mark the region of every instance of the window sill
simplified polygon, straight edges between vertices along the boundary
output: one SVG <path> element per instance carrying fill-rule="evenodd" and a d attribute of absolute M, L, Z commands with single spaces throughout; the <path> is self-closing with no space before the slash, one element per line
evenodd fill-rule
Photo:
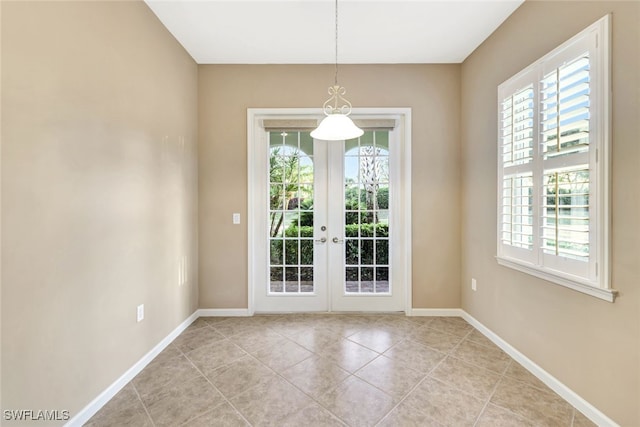
<path fill-rule="evenodd" d="M 530 266 L 509 258 L 500 257 L 496 256 L 498 264 L 539 278 L 571 289 L 609 302 L 614 302 L 617 295 L 617 291 L 610 289 L 605 289 L 596 287 L 574 280 L 564 277 Z"/>

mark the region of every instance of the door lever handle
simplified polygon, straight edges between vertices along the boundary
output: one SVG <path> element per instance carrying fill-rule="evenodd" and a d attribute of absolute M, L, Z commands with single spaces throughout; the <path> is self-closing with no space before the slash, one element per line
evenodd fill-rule
<path fill-rule="evenodd" d="M 341 239 L 340 239 L 337 237 L 333 237 L 332 242 L 337 244 L 338 243 L 342 243 L 345 241 Z"/>
<path fill-rule="evenodd" d="M 319 239 L 315 239 L 315 242 L 318 243 L 326 243 L 327 239 L 326 237 L 323 237 Z"/>

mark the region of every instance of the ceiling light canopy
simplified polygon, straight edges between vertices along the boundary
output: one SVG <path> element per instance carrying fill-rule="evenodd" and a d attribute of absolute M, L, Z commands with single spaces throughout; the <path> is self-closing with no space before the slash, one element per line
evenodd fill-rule
<path fill-rule="evenodd" d="M 356 138 L 363 135 L 364 131 L 356 126 L 350 118 L 348 117 L 352 109 L 352 105 L 344 96 L 346 93 L 346 89 L 338 84 L 338 0 L 335 0 L 335 68 L 334 85 L 329 87 L 328 91 L 330 98 L 326 100 L 323 106 L 323 111 L 326 116 L 315 130 L 311 132 L 311 136 L 316 139 L 331 141 L 345 140 Z"/>

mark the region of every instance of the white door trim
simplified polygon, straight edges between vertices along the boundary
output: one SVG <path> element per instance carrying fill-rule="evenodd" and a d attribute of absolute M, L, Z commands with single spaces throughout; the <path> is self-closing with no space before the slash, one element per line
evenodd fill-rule
<path fill-rule="evenodd" d="M 247 113 L 247 160 L 248 198 L 247 202 L 248 260 L 248 311 L 251 316 L 255 310 L 255 287 L 259 277 L 263 277 L 267 274 L 266 265 L 261 265 L 261 251 L 267 250 L 265 240 L 259 231 L 260 227 L 258 210 L 261 205 L 260 201 L 261 193 L 259 186 L 260 177 L 267 173 L 264 169 L 266 165 L 259 155 L 261 151 L 256 149 L 256 144 L 264 143 L 265 132 L 261 125 L 262 121 L 266 119 L 314 119 L 318 121 L 324 117 L 321 108 L 248 108 Z M 393 116 L 398 120 L 402 121 L 402 135 L 400 136 L 402 144 L 401 161 L 402 167 L 398 190 L 402 192 L 406 208 L 399 213 L 404 224 L 402 228 L 404 258 L 397 268 L 402 269 L 405 304 L 404 310 L 407 314 L 411 313 L 412 302 L 411 223 L 411 108 L 354 108 L 352 112 L 353 116 L 375 119 Z"/>

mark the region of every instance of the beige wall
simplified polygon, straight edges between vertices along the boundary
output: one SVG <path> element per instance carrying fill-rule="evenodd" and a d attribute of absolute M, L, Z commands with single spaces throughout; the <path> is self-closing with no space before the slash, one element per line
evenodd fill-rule
<path fill-rule="evenodd" d="M 604 413 L 623 426 L 640 426 L 640 290 L 638 286 L 640 259 L 640 230 L 638 223 L 640 180 L 640 106 L 640 2 L 547 2 L 527 1 L 485 42 L 462 65 L 462 132 L 463 176 L 462 181 L 463 239 L 462 308 L 468 312 Z M 496 241 L 496 87 L 503 81 L 610 11 L 613 15 L 613 56 L 612 227 L 612 284 L 621 296 L 612 304 L 500 266 L 494 260 Z M 472 276 L 478 280 L 478 292 L 469 290 Z"/>
<path fill-rule="evenodd" d="M 196 208 L 197 66 L 143 2 L 2 2 L 2 409 L 47 409 L 70 410 L 72 417 L 197 309 Z M 177 286 L 179 258 L 185 254 L 190 264 L 189 283 Z M 145 303 L 146 319 L 136 324 L 136 306 Z"/>
<path fill-rule="evenodd" d="M 246 162 L 246 109 L 252 107 L 319 107 L 333 78 L 333 66 L 215 65 L 198 67 L 141 2 L 2 2 L 2 162 L 2 296 L 2 408 L 69 409 L 72 415 L 93 399 L 197 308 L 242 308 L 247 307 Z M 639 105 L 640 15 L 638 2 L 527 2 L 461 65 L 382 65 L 340 66 L 340 79 L 355 107 L 412 107 L 413 308 L 462 307 L 564 383 L 622 425 L 640 425 L 640 293 L 637 288 L 640 252 L 637 222 L 640 184 Z M 499 266 L 495 263 L 496 137 L 496 85 L 609 11 L 613 13 L 614 140 L 613 145 L 613 284 L 622 296 L 613 305 Z M 186 254 L 189 282 L 178 287 L 178 262 Z M 135 323 L 135 306 L 145 303 L 146 320 Z M 242 213 L 242 226 L 231 225 L 232 212 Z M 470 277 L 478 279 L 478 292 L 469 291 Z M 545 29 L 531 38 L 531 28 Z M 196 135 L 199 172 L 196 178 Z"/>
<path fill-rule="evenodd" d="M 247 230 L 246 225 L 247 193 L 246 110 L 250 108 L 320 107 L 326 98 L 326 89 L 333 81 L 333 65 L 200 65 L 199 70 L 199 206 L 200 308 L 247 308 Z M 340 83 L 348 89 L 347 98 L 357 107 L 411 107 L 413 123 L 412 136 L 413 291 L 413 308 L 460 307 L 459 160 L 459 93 L 460 65 L 343 65 L 339 69 Z M 244 226 L 231 225 L 232 212 L 241 212 Z"/>

